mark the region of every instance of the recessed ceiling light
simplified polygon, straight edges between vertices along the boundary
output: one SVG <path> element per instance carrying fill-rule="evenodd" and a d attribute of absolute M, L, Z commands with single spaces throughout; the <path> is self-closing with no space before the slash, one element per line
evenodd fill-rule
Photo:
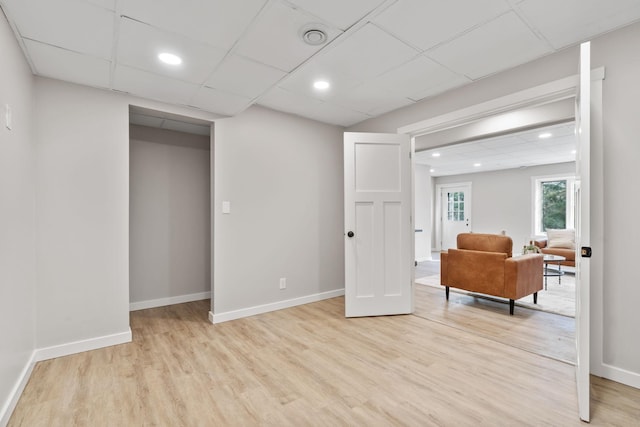
<path fill-rule="evenodd" d="M 578 152 L 576 150 L 571 150 L 573 151 L 570 153 L 575 154 Z"/>
<path fill-rule="evenodd" d="M 539 134 L 539 138 L 542 139 L 546 139 L 551 137 L 552 135 L 551 133 L 547 132 Z"/>
<path fill-rule="evenodd" d="M 432 157 L 440 157 L 441 155 L 440 153 L 436 152 L 434 153 L 432 153 Z"/>
<path fill-rule="evenodd" d="M 182 59 L 178 56 L 174 54 L 163 52 L 158 55 L 158 58 L 164 63 L 171 65 L 179 65 L 182 63 Z"/>
<path fill-rule="evenodd" d="M 319 90 L 325 90 L 329 88 L 330 86 L 329 82 L 322 80 L 318 80 L 313 83 L 314 88 L 318 89 Z"/>
<path fill-rule="evenodd" d="M 431 170 L 430 168 L 430 173 L 434 173 L 435 171 L 436 170 L 432 168 Z"/>
<path fill-rule="evenodd" d="M 481 163 L 474 163 L 474 165 L 472 166 L 476 167 L 480 167 L 481 165 Z"/>

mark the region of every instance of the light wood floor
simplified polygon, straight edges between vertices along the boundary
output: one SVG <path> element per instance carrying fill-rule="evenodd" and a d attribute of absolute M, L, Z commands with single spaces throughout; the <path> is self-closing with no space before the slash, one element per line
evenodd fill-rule
<path fill-rule="evenodd" d="M 338 298 L 211 326 L 207 320 L 208 300 L 131 313 L 134 342 L 38 363 L 11 419 L 9 426 L 245 426 L 262 425 L 285 426 L 432 426 L 448 425 L 535 426 L 578 426 L 573 366 L 506 344 L 487 334 L 466 331 L 442 320 L 459 312 L 455 303 L 441 304 L 441 320 L 431 320 L 437 308 L 421 308 L 428 314 L 348 319 L 344 318 L 344 299 Z M 637 426 L 640 419 L 640 390 L 592 377 L 592 426 Z M 498 326 L 502 331 L 517 322 L 506 313 Z M 418 287 L 416 291 L 419 307 L 427 297 Z"/>
<path fill-rule="evenodd" d="M 416 285 L 414 314 L 423 318 L 478 335 L 488 339 L 544 356 L 575 364 L 575 318 L 568 317 L 516 306 L 513 317 L 508 315 L 508 299 L 498 302 L 488 298 L 470 296 L 452 291 L 448 303 L 445 297 L 444 287 L 436 288 L 423 285 Z"/>

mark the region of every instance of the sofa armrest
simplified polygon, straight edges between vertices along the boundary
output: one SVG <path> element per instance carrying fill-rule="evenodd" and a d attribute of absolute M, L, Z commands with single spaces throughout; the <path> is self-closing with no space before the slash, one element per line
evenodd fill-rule
<path fill-rule="evenodd" d="M 510 258 L 505 261 L 505 297 L 515 300 L 539 291 L 543 289 L 543 254 L 527 254 Z"/>
<path fill-rule="evenodd" d="M 440 279 L 441 285 L 446 286 L 447 286 L 448 282 L 448 252 L 446 251 L 442 251 L 440 255 Z"/>
<path fill-rule="evenodd" d="M 534 241 L 534 245 L 541 249 L 546 247 L 547 245 L 547 241 L 546 239 L 542 239 L 540 240 L 536 240 Z"/>

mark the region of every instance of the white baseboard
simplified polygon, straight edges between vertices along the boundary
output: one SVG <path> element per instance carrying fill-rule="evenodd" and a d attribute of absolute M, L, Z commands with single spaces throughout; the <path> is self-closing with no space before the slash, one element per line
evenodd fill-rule
<path fill-rule="evenodd" d="M 633 372 L 620 368 L 602 363 L 598 368 L 594 370 L 593 374 L 607 379 L 627 385 L 636 388 L 640 389 L 640 374 Z"/>
<path fill-rule="evenodd" d="M 35 354 L 35 361 L 41 361 L 69 355 L 97 349 L 110 346 L 127 343 L 132 341 L 132 333 L 130 328 L 127 328 L 128 330 L 124 332 L 105 336 L 99 337 L 48 347 L 36 349 Z"/>
<path fill-rule="evenodd" d="M 426 257 L 418 258 L 416 260 L 417 262 L 421 262 L 430 261 L 434 259 L 430 256 Z"/>
<path fill-rule="evenodd" d="M 135 302 L 130 303 L 130 311 L 135 311 L 144 309 L 153 308 L 176 304 L 198 301 L 211 298 L 211 292 L 200 292 L 202 293 L 197 293 L 157 299 Z"/>
<path fill-rule="evenodd" d="M 307 296 L 261 305 L 217 314 L 209 312 L 209 320 L 213 323 L 219 323 L 274 311 L 310 303 L 345 295 L 344 294 L 344 288 L 315 294 Z"/>
<path fill-rule="evenodd" d="M 29 379 L 35 365 L 35 351 L 33 351 L 27 363 L 23 369 L 10 394 L 0 409 L 0 426 L 6 426 Z"/>

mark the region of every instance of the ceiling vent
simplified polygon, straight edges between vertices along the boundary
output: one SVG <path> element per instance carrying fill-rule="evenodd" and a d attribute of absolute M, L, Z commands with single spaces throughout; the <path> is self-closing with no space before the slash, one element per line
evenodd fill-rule
<path fill-rule="evenodd" d="M 324 44 L 327 40 L 327 34 L 323 30 L 316 28 L 309 29 L 305 29 L 302 33 L 302 38 L 305 43 L 309 45 L 316 46 Z"/>

